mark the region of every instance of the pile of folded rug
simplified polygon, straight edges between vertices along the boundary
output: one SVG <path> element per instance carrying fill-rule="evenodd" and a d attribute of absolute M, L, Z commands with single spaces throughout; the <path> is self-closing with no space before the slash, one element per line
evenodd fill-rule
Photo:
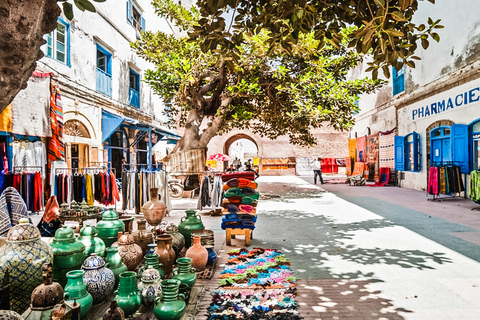
<path fill-rule="evenodd" d="M 222 229 L 231 228 L 248 228 L 253 230 L 255 227 L 255 223 L 257 220 L 256 211 L 257 201 L 259 198 L 259 194 L 256 190 L 258 186 L 254 180 L 240 177 L 234 177 L 225 182 L 223 187 L 224 193 L 224 199 L 222 205 L 224 209 L 222 211 Z"/>

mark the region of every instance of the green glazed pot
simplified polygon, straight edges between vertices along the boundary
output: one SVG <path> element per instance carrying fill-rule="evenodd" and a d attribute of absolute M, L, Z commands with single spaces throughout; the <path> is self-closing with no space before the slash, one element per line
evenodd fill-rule
<path fill-rule="evenodd" d="M 128 269 L 124 263 L 122 258 L 119 254 L 118 251 L 118 247 L 110 247 L 106 249 L 107 254 L 106 259 L 105 258 L 107 268 L 111 270 L 114 274 L 115 278 L 115 288 L 117 288 L 119 283 L 119 275 L 124 272 L 128 270 Z"/>
<path fill-rule="evenodd" d="M 145 265 L 140 268 L 138 272 L 138 277 L 140 278 L 145 270 L 150 266 L 151 266 L 159 272 L 161 279 L 165 279 L 165 274 L 162 268 L 164 264 L 159 263 L 159 256 L 156 254 L 147 254 L 145 257 Z"/>
<path fill-rule="evenodd" d="M 118 306 L 124 311 L 126 317 L 133 315 L 137 311 L 141 304 L 141 297 L 137 286 L 137 282 L 136 273 L 132 271 L 127 271 L 120 274 L 120 278 L 119 287 L 116 293 L 116 297 L 113 299 L 118 302 Z"/>
<path fill-rule="evenodd" d="M 104 257 L 106 248 L 105 244 L 103 240 L 97 236 L 98 233 L 96 228 L 88 224 L 80 230 L 80 235 L 79 239 L 85 246 L 85 258 L 89 257 L 91 253 L 95 253 L 99 256 Z"/>
<path fill-rule="evenodd" d="M 114 209 L 109 209 L 104 212 L 102 216 L 102 220 L 97 223 L 96 228 L 98 231 L 98 237 L 102 239 L 107 247 L 109 247 L 117 240 L 118 236 L 118 232 L 125 232 L 125 226 L 123 222 L 119 220 L 118 214 Z"/>
<path fill-rule="evenodd" d="M 181 283 L 186 285 L 190 288 L 191 288 L 195 285 L 197 278 L 195 271 L 195 270 L 196 269 L 191 267 L 192 259 L 187 257 L 184 257 L 177 259 L 177 267 L 173 272 L 173 279 L 176 279 L 181 281 Z"/>
<path fill-rule="evenodd" d="M 64 290 L 65 301 L 73 303 L 75 300 L 80 306 L 80 315 L 81 319 L 86 319 L 88 311 L 90 310 L 93 304 L 93 299 L 90 293 L 87 291 L 86 286 L 83 281 L 84 272 L 80 270 L 75 270 L 67 273 L 67 278 L 68 280 Z"/>
<path fill-rule="evenodd" d="M 178 227 L 178 231 L 184 236 L 185 242 L 185 247 L 188 248 L 192 245 L 191 239 L 191 235 L 192 231 L 204 229 L 204 226 L 199 215 L 196 215 L 196 211 L 192 210 L 186 210 L 186 216 L 182 217 L 180 223 Z"/>
<path fill-rule="evenodd" d="M 173 320 L 177 320 L 182 317 L 186 310 L 186 305 L 183 294 L 179 294 L 179 287 L 181 283 L 179 280 L 173 279 L 168 280 L 164 280 L 161 285 L 162 289 L 162 296 L 157 298 L 155 301 L 154 313 L 157 319 Z"/>
<path fill-rule="evenodd" d="M 59 283 L 64 287 L 67 282 L 66 274 L 70 271 L 80 269 L 85 258 L 85 248 L 84 244 L 76 239 L 73 231 L 69 226 L 64 226 L 55 232 L 55 237 L 53 241 L 50 245 L 52 248 L 54 257 L 53 262 L 53 281 Z"/>

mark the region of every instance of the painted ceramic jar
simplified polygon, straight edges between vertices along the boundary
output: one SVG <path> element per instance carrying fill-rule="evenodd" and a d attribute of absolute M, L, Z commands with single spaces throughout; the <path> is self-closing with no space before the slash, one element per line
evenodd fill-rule
<path fill-rule="evenodd" d="M 154 254 L 154 252 L 156 248 L 157 244 L 156 246 L 156 243 L 151 243 L 147 245 L 147 250 L 146 255 L 150 254 Z"/>
<path fill-rule="evenodd" d="M 179 294 L 179 287 L 181 283 L 179 280 L 173 279 L 162 281 L 162 296 L 157 298 L 155 303 L 154 312 L 155 316 L 159 319 L 163 319 L 176 320 L 181 319 L 186 310 L 186 304 L 184 300 L 184 296 L 181 294 Z"/>
<path fill-rule="evenodd" d="M 177 259 L 179 254 L 185 246 L 185 239 L 183 235 L 179 232 L 177 226 L 172 223 L 166 227 L 166 233 L 172 236 L 172 246 L 176 254 Z"/>
<path fill-rule="evenodd" d="M 204 226 L 199 215 L 196 215 L 196 211 L 192 210 L 188 210 L 187 212 L 186 210 L 186 216 L 182 217 L 180 223 L 178 227 L 178 231 L 184 236 L 185 242 L 185 247 L 188 248 L 192 245 L 191 240 L 191 233 L 192 231 L 204 229 Z"/>
<path fill-rule="evenodd" d="M 63 226 L 55 231 L 55 237 L 50 246 L 52 247 L 54 256 L 53 265 L 53 280 L 60 283 L 63 287 L 67 282 L 66 274 L 70 271 L 80 269 L 81 266 L 85 258 L 85 248 L 84 244 L 76 239 L 73 230 L 67 226 Z"/>
<path fill-rule="evenodd" d="M 38 285 L 42 284 L 42 263 L 53 263 L 53 253 L 51 247 L 44 242 L 40 240 L 41 235 L 39 231 L 34 225 L 30 224 L 26 218 L 19 219 L 19 224 L 13 227 L 8 231 L 6 241 L 8 243 L 0 248 L 0 279 L 3 279 L 6 271 L 8 271 L 11 285 L 10 288 L 10 309 L 21 314 L 28 308 L 30 303 L 31 293 Z"/>
<path fill-rule="evenodd" d="M 141 219 L 137 221 L 137 230 L 131 233 L 134 238 L 136 244 L 140 246 L 142 249 L 144 255 L 146 254 L 148 246 L 148 244 L 150 244 L 155 241 L 154 240 L 153 233 L 150 231 L 146 229 L 146 222 L 148 222 L 144 219 Z"/>
<path fill-rule="evenodd" d="M 214 246 L 205 246 L 206 250 L 207 248 L 208 255 L 207 266 L 213 265 L 217 257 L 217 254 L 214 249 Z"/>
<path fill-rule="evenodd" d="M 119 255 L 118 251 L 118 247 L 110 247 L 106 249 L 107 255 L 106 260 L 105 258 L 106 263 L 106 267 L 111 270 L 114 274 L 115 280 L 115 288 L 118 287 L 119 281 L 119 275 L 124 272 L 128 270 L 127 266 L 123 263 L 123 258 Z"/>
<path fill-rule="evenodd" d="M 147 254 L 145 257 L 145 265 L 140 268 L 139 273 L 139 278 L 141 278 L 142 273 L 148 268 L 151 266 L 159 272 L 161 278 L 164 279 L 165 275 L 163 269 L 162 270 L 163 265 L 159 262 L 159 256 L 156 254 Z"/>
<path fill-rule="evenodd" d="M 156 226 L 161 223 L 166 214 L 167 207 L 164 203 L 159 200 L 158 192 L 158 188 L 150 188 L 150 201 L 146 202 L 142 207 L 142 212 L 145 218 L 151 226 Z"/>
<path fill-rule="evenodd" d="M 131 271 L 127 271 L 120 274 L 120 279 L 119 286 L 117 291 L 114 300 L 118 302 L 118 306 L 124 311 L 126 318 L 132 315 L 139 309 L 141 302 L 141 297 L 138 290 L 136 277 L 136 273 Z"/>
<path fill-rule="evenodd" d="M 93 304 L 93 299 L 91 295 L 87 290 L 86 286 L 83 281 L 84 271 L 80 270 L 75 270 L 67 273 L 67 278 L 68 280 L 64 292 L 65 300 L 72 303 L 76 300 L 76 303 L 80 304 L 80 315 L 81 319 L 86 319 L 87 313 L 91 308 Z"/>
<path fill-rule="evenodd" d="M 195 268 L 191 268 L 192 259 L 187 257 L 184 257 L 177 259 L 177 267 L 173 272 L 173 277 L 171 278 L 175 279 L 180 280 L 182 284 L 188 285 L 189 288 L 191 288 L 195 285 L 197 278 L 195 271 L 196 272 Z"/>
<path fill-rule="evenodd" d="M 118 253 L 122 258 L 129 271 L 134 271 L 142 261 L 143 257 L 143 252 L 140 246 L 136 244 L 132 235 L 127 232 L 119 238 L 118 243 Z"/>
<path fill-rule="evenodd" d="M 161 284 L 162 280 L 161 280 L 159 272 L 150 265 L 142 274 L 141 278 L 141 282 L 139 285 L 139 289 L 141 294 L 142 302 L 145 306 L 153 307 L 155 303 L 155 299 L 161 295 Z"/>
<path fill-rule="evenodd" d="M 88 224 L 80 230 L 80 237 L 77 239 L 85 245 L 85 258 L 89 257 L 91 253 L 95 253 L 100 256 L 104 257 L 106 248 L 105 244 L 102 239 L 97 236 L 98 233 L 96 228 Z"/>
<path fill-rule="evenodd" d="M 87 288 L 87 290 L 92 296 L 94 305 L 98 304 L 102 302 L 112 293 L 114 289 L 115 279 L 113 272 L 109 269 L 105 267 L 105 261 L 99 256 L 94 253 L 86 259 L 82 266 L 83 272 L 84 270 L 83 280 Z"/>
<path fill-rule="evenodd" d="M 114 209 L 110 209 L 105 211 L 102 215 L 102 220 L 97 223 L 96 228 L 98 232 L 98 236 L 105 242 L 106 247 L 109 247 L 117 240 L 118 232 L 125 232 L 125 226 L 123 222 L 119 220 L 118 214 Z"/>
<path fill-rule="evenodd" d="M 162 268 L 167 279 L 170 278 L 173 270 L 173 266 L 175 259 L 175 253 L 172 247 L 172 235 L 161 235 L 156 238 L 157 242 L 157 247 L 155 252 L 159 257 L 159 261 L 163 266 Z"/>
<path fill-rule="evenodd" d="M 208 258 L 208 252 L 206 248 L 201 245 L 201 238 L 197 236 L 196 235 L 193 239 L 193 244 L 187 251 L 185 255 L 187 257 L 191 258 L 192 260 L 192 267 L 196 269 L 198 271 L 203 271 L 205 268 L 207 264 Z"/>

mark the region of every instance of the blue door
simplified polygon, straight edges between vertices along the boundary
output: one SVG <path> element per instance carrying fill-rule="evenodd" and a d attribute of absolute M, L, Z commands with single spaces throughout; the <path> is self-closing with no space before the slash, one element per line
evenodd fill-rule
<path fill-rule="evenodd" d="M 436 140 L 432 140 L 431 143 L 431 166 L 439 165 L 441 163 L 442 159 L 442 140 L 438 139 Z"/>

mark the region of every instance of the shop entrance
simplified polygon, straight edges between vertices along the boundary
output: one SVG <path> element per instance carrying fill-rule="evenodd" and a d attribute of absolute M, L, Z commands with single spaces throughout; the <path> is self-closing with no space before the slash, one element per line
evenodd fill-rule
<path fill-rule="evenodd" d="M 450 127 L 443 126 L 432 130 L 430 137 L 431 139 L 431 166 L 440 166 L 452 163 L 452 156 L 450 141 L 451 143 L 450 134 Z"/>

